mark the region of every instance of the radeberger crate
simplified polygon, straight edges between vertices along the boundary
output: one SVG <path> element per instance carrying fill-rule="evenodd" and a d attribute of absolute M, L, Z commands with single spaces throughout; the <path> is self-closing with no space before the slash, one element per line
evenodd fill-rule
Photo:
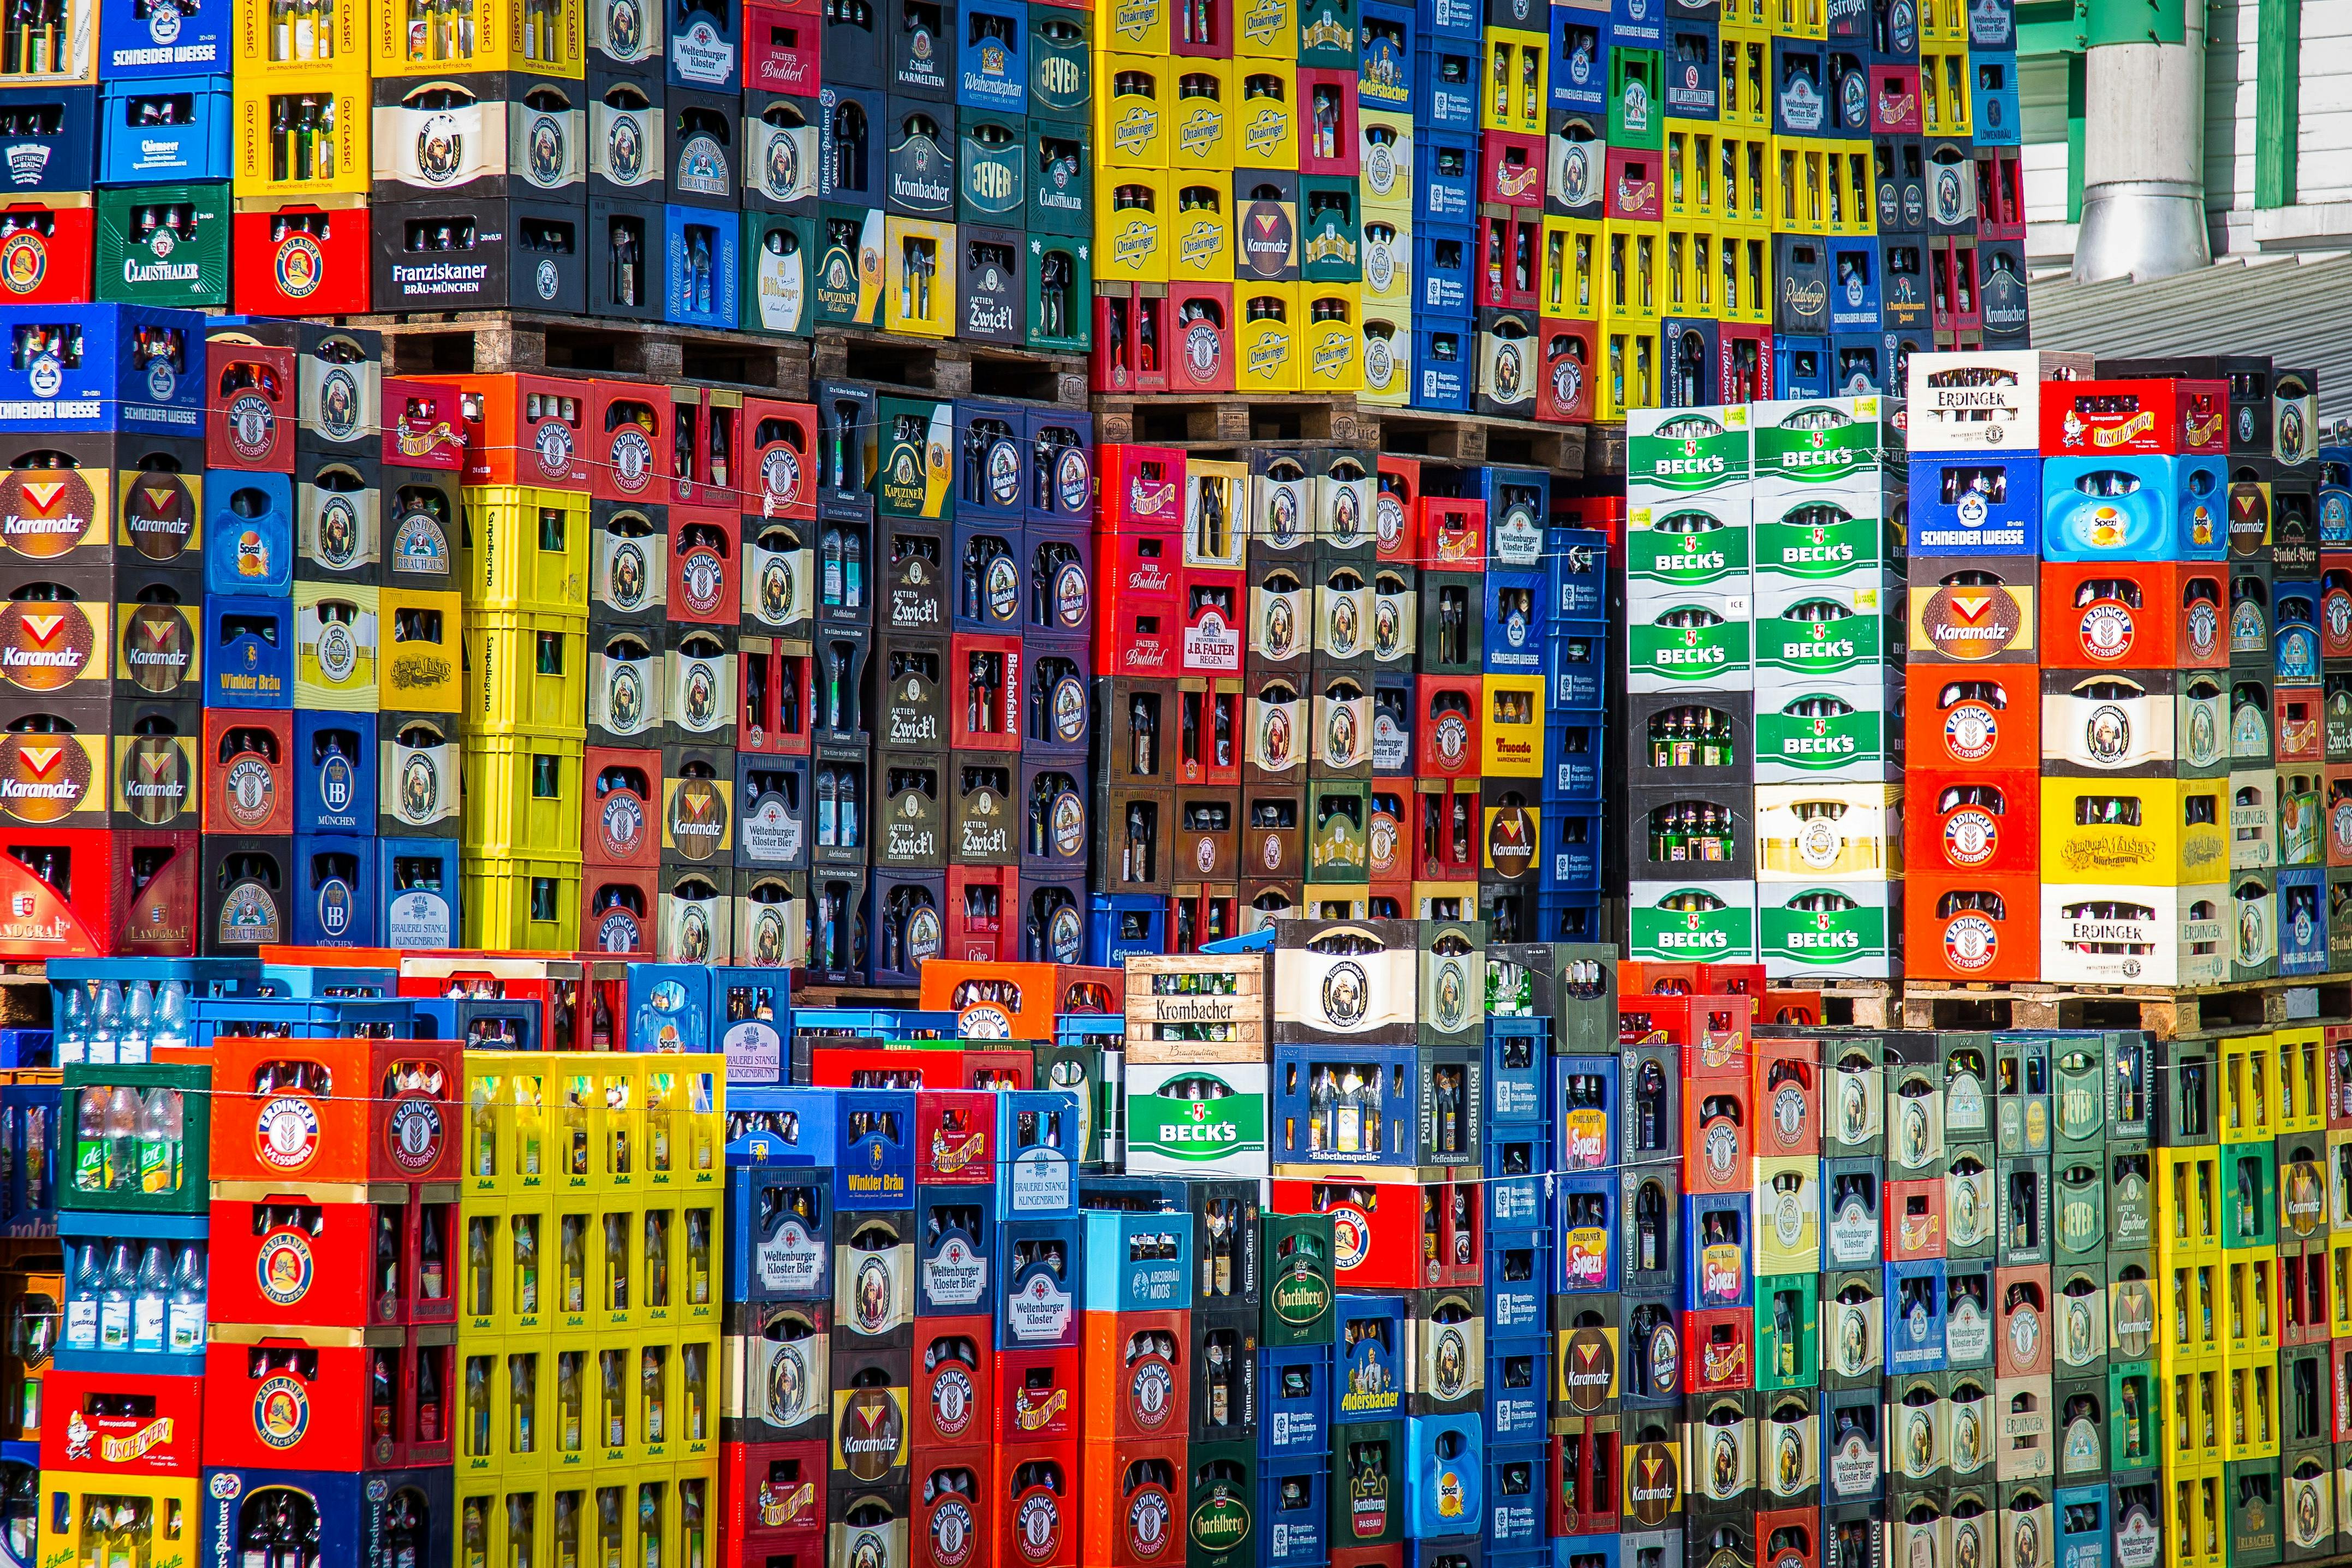
<path fill-rule="evenodd" d="M 1267 1059 L 1267 957 L 1262 954 L 1234 955 L 1137 956 L 1129 960 L 1126 1005 L 1128 1061 L 1138 1064 L 1177 1064 L 1190 1062 L 1260 1062 Z"/>

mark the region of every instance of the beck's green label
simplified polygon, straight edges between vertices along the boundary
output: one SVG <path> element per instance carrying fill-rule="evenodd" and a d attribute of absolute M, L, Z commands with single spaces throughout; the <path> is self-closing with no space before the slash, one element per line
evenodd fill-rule
<path fill-rule="evenodd" d="M 1628 633 L 1630 674 L 1675 684 L 1719 685 L 1725 676 L 1751 667 L 1750 626 L 1746 621 L 1720 621 L 1714 624 L 1685 626 L 1633 623 Z"/>
<path fill-rule="evenodd" d="M 1130 1146 L 1150 1148 L 1164 1158 L 1211 1166 L 1268 1153 L 1266 1110 L 1263 1092 L 1234 1091 L 1220 1080 L 1214 1081 L 1229 1091 L 1218 1098 L 1172 1094 L 1191 1080 L 1214 1080 L 1215 1075 L 1195 1070 L 1153 1092 L 1129 1097 Z"/>
<path fill-rule="evenodd" d="M 1759 768 L 1772 764 L 1822 777 L 1843 768 L 1874 768 L 1887 760 L 1890 717 L 1886 713 L 1855 708 L 1842 714 L 1800 716 L 1784 710 L 1759 714 L 1756 722 L 1756 758 Z M 1786 706 L 1800 706 L 1805 698 Z"/>
<path fill-rule="evenodd" d="M 1752 434 L 1754 476 L 1800 486 L 1835 484 L 1861 473 L 1874 473 L 1880 467 L 1880 402 L 1875 397 L 1811 401 L 1794 407 L 1769 425 L 1759 425 Z"/>
<path fill-rule="evenodd" d="M 1759 902 L 1759 930 L 1764 958 L 1818 970 L 1857 964 L 1865 959 L 1883 958 L 1888 954 L 1887 910 L 1858 904 L 1842 908 L 1808 909 L 1798 906 L 1809 902 L 1833 902 L 1821 898 L 1822 889 L 1799 889 L 1785 900 L 1769 896 Z"/>
<path fill-rule="evenodd" d="M 1884 664 L 1890 643 L 1887 619 L 1876 613 L 1858 613 L 1819 622 L 1761 616 L 1756 621 L 1757 664 L 1807 677 L 1823 677 Z"/>
<path fill-rule="evenodd" d="M 1837 507 L 1810 504 L 1790 508 L 1777 518 L 1758 521 L 1755 532 L 1756 571 L 1759 577 L 1818 580 L 1889 564 L 1887 524 L 1874 517 L 1853 516 Z"/>
<path fill-rule="evenodd" d="M 1683 589 L 1706 588 L 1721 592 L 1746 594 L 1749 588 L 1753 543 L 1751 532 L 1744 518 L 1725 517 L 1709 507 L 1653 508 L 1650 527 L 1634 527 L 1626 531 L 1629 581 L 1659 583 Z"/>
<path fill-rule="evenodd" d="M 1650 427 L 1645 434 L 1629 434 L 1627 447 L 1627 480 L 1632 489 L 1687 493 L 1744 485 L 1750 475 L 1750 441 L 1745 407 L 1664 411 L 1640 423 Z"/>
<path fill-rule="evenodd" d="M 1635 959 L 1669 962 L 1750 959 L 1756 952 L 1755 911 L 1744 902 L 1728 902 L 1720 894 L 1702 887 L 1678 888 L 1652 904 L 1632 906 L 1630 950 Z M 1726 883 L 1722 887 L 1736 899 L 1746 899 L 1748 883 Z M 1684 910 L 1667 906 L 1695 895 L 1704 907 Z"/>

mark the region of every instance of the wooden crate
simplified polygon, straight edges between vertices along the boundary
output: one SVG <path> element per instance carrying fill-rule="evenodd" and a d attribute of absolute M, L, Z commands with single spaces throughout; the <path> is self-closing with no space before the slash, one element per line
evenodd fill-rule
<path fill-rule="evenodd" d="M 1267 988 L 1269 959 L 1265 954 L 1137 956 L 1127 960 L 1125 1055 L 1131 1063 L 1155 1064 L 1262 1062 L 1268 1059 Z M 1186 983 L 1214 979 L 1220 989 L 1182 989 Z M 1204 1028 L 1217 1039 L 1184 1038 L 1190 1031 Z"/>

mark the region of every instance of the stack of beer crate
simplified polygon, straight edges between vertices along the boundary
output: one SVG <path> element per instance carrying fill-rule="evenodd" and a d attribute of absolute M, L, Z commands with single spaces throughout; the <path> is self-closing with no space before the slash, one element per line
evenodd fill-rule
<path fill-rule="evenodd" d="M 1891 405 L 1868 395 L 1752 406 L 1755 670 L 1753 723 L 1755 864 L 1759 953 L 1771 976 L 1882 977 L 1899 971 L 1903 787 L 1897 728 L 1903 709 L 1902 576 L 1906 460 L 1904 439 Z"/>
<path fill-rule="evenodd" d="M 56 117 L 40 117 L 54 144 L 31 187 L 29 210 L 13 210 L 13 232 L 33 236 L 21 246 L 40 259 L 18 275 L 32 280 L 23 302 L 39 302 L 39 286 L 49 266 L 58 268 L 58 282 L 93 274 L 96 299 L 187 308 L 226 306 L 230 297 L 230 79 L 226 18 L 173 16 L 168 21 L 115 5 L 100 19 L 98 56 L 104 81 L 96 93 L 94 128 L 83 89 L 50 87 Z"/>
<path fill-rule="evenodd" d="M 1948 460 L 2021 496 L 2029 549 L 2038 538 L 2044 702 L 2040 973 L 2048 979 L 2143 978 L 2147 983 L 2190 985 L 2227 979 L 2232 946 L 2221 940 L 2233 883 L 2308 859 L 2300 896 L 2320 940 L 2306 955 L 2326 961 L 2318 831 L 2318 691 L 2273 687 L 2273 612 L 2291 603 L 2298 612 L 2278 622 L 2279 654 L 2317 671 L 2316 584 L 2288 594 L 2271 577 L 2270 545 L 2250 539 L 2233 560 L 2226 512 L 2226 384 L 2221 381 L 2045 382 L 2038 390 L 2046 455 L 1998 461 L 1989 455 Z M 2171 709 L 2162 731 L 2102 739 L 2095 708 L 2137 715 L 2153 701 Z M 2229 696 L 2242 678 L 2262 718 L 2242 757 L 2225 722 Z M 2283 789 L 2295 780 L 2297 842 L 2281 841 Z M 2317 539 L 2310 538 L 2296 577 L 2316 573 Z M 2288 702 L 2303 711 L 2294 725 L 2284 723 Z"/>
<path fill-rule="evenodd" d="M 1630 950 L 1637 958 L 1751 958 L 1757 951 L 1752 762 L 1757 708 L 1749 406 L 1637 413 L 1629 421 L 1627 544 L 1628 729 L 1632 770 L 1626 805 Z"/>
<path fill-rule="evenodd" d="M 376 335 L 277 321 L 215 325 L 208 336 L 206 519 L 224 547 L 207 556 L 209 699 L 205 744 L 207 827 L 223 837 L 206 863 L 206 901 L 223 900 L 205 938 L 210 951 L 248 951 L 264 943 L 446 945 L 455 939 L 457 778 L 448 741 L 459 694 L 458 602 L 448 564 L 460 429 L 449 388 L 383 382 Z M 290 683 L 279 685 L 251 659 L 290 662 Z M 255 626 L 289 635 L 279 643 L 252 637 Z M 388 394 L 398 405 L 388 423 L 381 414 Z"/>
<path fill-rule="evenodd" d="M 53 1086 L 57 1228 L 64 1267 L 58 1305 L 66 1319 L 26 1412 L 39 1441 L 39 1532 L 56 1550 L 94 1550 L 106 1540 L 151 1541 L 170 1531 L 186 1539 L 201 1504 L 206 1357 L 210 1068 L 184 1048 L 133 1065 L 81 1063 L 62 1069 L 62 1092 Z M 142 977 L 127 977 L 131 987 L 152 996 L 163 989 Z"/>
<path fill-rule="evenodd" d="M 1580 942 L 1598 936 L 1602 851 L 1607 830 L 1604 729 L 1607 700 L 1606 646 L 1608 538 L 1596 528 L 1546 528 L 1541 562 L 1546 584 L 1544 737 L 1538 918 L 1533 927 L 1504 939 Z"/>
<path fill-rule="evenodd" d="M 597 1056 L 595 1065 L 559 1071 L 539 1053 L 469 1051 L 465 1057 L 466 1130 L 457 1230 L 457 1306 L 455 1366 L 443 1396 L 454 1415 L 455 1552 L 509 1561 L 572 1550 L 692 1557 L 711 1548 L 719 1488 L 724 1151 L 719 1059 L 699 1055 Z"/>
<path fill-rule="evenodd" d="M 192 314 L 89 305 L 69 309 L 19 308 L 0 318 L 21 367 L 5 372 L 12 411 L 1 425 L 15 477 L 0 527 L 0 591 L 19 606 L 10 616 L 0 680 L 13 716 L 5 800 L 0 810 L 12 836 L 4 869 L 8 907 L 0 925 L 12 952 L 30 957 L 88 956 L 119 949 L 172 956 L 189 952 L 198 920 L 197 751 L 203 727 L 200 644 L 204 601 L 201 412 L 202 319 Z"/>
<path fill-rule="evenodd" d="M 1475 916 L 1483 824 L 1480 780 L 1498 742 L 1488 731 L 1496 722 L 1484 694 L 1486 592 L 1484 579 L 1489 563 L 1486 503 L 1483 496 L 1432 494 L 1427 469 L 1413 476 L 1412 605 L 1414 625 L 1412 700 L 1406 713 L 1413 785 L 1402 802 L 1406 814 L 1402 826 L 1412 915 L 1444 914 L 1455 919 Z"/>
<path fill-rule="evenodd" d="M 224 1021 L 213 1045 L 210 1117 L 213 1291 L 206 1368 L 202 1538 L 213 1553 L 264 1550 L 280 1541 L 315 1542 L 320 1553 L 405 1548 L 419 1552 L 454 1549 L 453 1422 L 461 1385 L 454 1325 L 463 1288 L 478 1283 L 460 1267 L 461 1050 L 454 1041 L 234 1038 Z"/>
<path fill-rule="evenodd" d="M 1222 0 L 1207 5 L 1140 5 L 1110 19 L 1095 36 L 1093 383 L 1099 392 L 1354 393 L 1361 384 L 1363 239 L 1358 116 L 1359 32 L 1356 7 L 1326 0 L 1240 5 Z"/>

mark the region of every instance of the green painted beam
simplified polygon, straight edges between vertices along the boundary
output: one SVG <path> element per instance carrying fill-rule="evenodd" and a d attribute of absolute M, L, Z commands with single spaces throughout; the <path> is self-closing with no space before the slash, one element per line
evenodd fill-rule
<path fill-rule="evenodd" d="M 2078 53 L 2068 57 L 2067 141 L 2067 223 L 2080 224 L 2083 202 L 2084 141 L 2086 115 L 2085 57 Z"/>
<path fill-rule="evenodd" d="M 2255 207 L 2273 208 L 2293 205 L 2296 202 L 2297 179 L 2296 126 L 2299 110 L 2300 0 L 2258 0 L 2256 49 Z"/>
<path fill-rule="evenodd" d="M 2185 41 L 2185 0 L 2085 0 L 2086 40 L 2089 45 L 2157 42 L 2175 45 Z"/>

